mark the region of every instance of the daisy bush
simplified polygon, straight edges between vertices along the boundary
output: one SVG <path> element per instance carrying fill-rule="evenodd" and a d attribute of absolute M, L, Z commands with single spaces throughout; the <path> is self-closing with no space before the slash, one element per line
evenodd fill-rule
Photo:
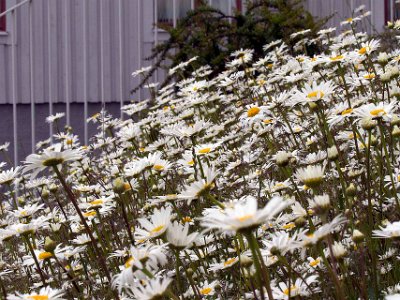
<path fill-rule="evenodd" d="M 315 39 L 308 38 L 306 30 L 292 36 L 301 40 L 292 50 L 279 40 L 264 46 L 265 58 L 255 58 L 251 49 L 236 51 L 227 58 L 226 69 L 216 76 L 211 76 L 212 67 L 190 68 L 195 58 L 176 67 L 173 72 L 192 71 L 192 75 L 154 92 L 157 84 L 150 85 L 154 98 L 124 106 L 125 119 L 115 119 L 103 111 L 87 120 L 98 125 L 99 133 L 92 138 L 90 145 L 81 145 L 71 128 L 58 133 L 49 141 L 40 142 L 36 153 L 28 156 L 20 166 L 12 169 L 8 161 L 1 164 L 0 180 L 2 203 L 0 213 L 0 298 L 5 299 L 153 299 L 400 299 L 400 267 L 399 254 L 400 218 L 399 69 L 400 51 L 384 52 L 380 49 L 380 41 L 356 30 L 357 25 L 368 13 L 344 21 L 340 31 L 333 28 L 321 30 Z M 302 51 L 309 42 L 324 50 L 318 55 L 310 57 Z M 62 114 L 47 118 L 57 129 Z M 0 147 L 7 161 L 7 144 Z M 145 75 L 149 68 L 137 71 L 135 75 Z"/>

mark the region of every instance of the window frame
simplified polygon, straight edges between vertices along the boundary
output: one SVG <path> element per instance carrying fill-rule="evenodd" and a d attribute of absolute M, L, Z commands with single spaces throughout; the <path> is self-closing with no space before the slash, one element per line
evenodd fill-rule
<path fill-rule="evenodd" d="M 158 16 L 154 16 L 157 17 L 156 24 L 157 30 L 161 31 L 165 31 L 159 28 L 158 28 L 157 24 L 164 24 L 172 26 L 174 25 L 174 21 L 172 18 L 170 22 L 169 21 L 161 22 L 158 20 Z M 236 3 L 236 8 L 239 12 L 243 12 L 243 1 L 241 0 L 231 0 L 231 1 Z M 199 7 L 204 0 L 195 0 L 191 3 L 193 3 L 193 7 L 190 9 L 195 9 Z M 157 0 L 154 2 L 154 5 L 158 5 L 158 1 Z M 159 7 L 157 7 L 157 14 L 159 10 Z M 210 0 L 206 1 L 206 2 L 210 3 Z M 179 18 L 177 18 L 177 20 L 178 22 Z M 212 6 L 212 1 L 211 4 Z"/>
<path fill-rule="evenodd" d="M 6 32 L 7 30 L 7 20 L 6 16 L 4 16 L 0 18 L 0 32 Z M 2 12 L 6 11 L 6 0 L 0 0 L 0 13 L 4 13 Z"/>

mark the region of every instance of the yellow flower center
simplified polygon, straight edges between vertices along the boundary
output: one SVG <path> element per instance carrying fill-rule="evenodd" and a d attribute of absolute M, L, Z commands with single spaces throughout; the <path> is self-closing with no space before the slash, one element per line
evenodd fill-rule
<path fill-rule="evenodd" d="M 22 210 L 20 213 L 20 215 L 24 217 L 28 215 L 28 212 L 26 210 Z"/>
<path fill-rule="evenodd" d="M 343 116 L 349 114 L 353 112 L 353 109 L 351 108 L 349 108 L 341 112 L 342 117 Z"/>
<path fill-rule="evenodd" d="M 93 206 L 100 205 L 102 205 L 104 202 L 104 200 L 100 199 L 96 199 L 98 200 L 95 200 L 89 203 Z"/>
<path fill-rule="evenodd" d="M 353 18 L 349 17 L 351 18 L 346 19 L 347 22 L 352 22 L 353 20 Z"/>
<path fill-rule="evenodd" d="M 345 57 L 342 55 L 336 55 L 338 56 L 331 57 L 330 60 L 333 61 L 337 61 L 342 59 Z"/>
<path fill-rule="evenodd" d="M 307 96 L 307 98 L 316 98 L 320 99 L 324 97 L 324 95 L 323 91 L 319 90 L 314 91 L 310 92 Z"/>
<path fill-rule="evenodd" d="M 228 259 L 228 260 L 224 262 L 224 266 L 228 266 L 231 265 L 236 262 L 236 258 L 230 258 L 232 259 Z"/>
<path fill-rule="evenodd" d="M 314 260 L 309 263 L 310 266 L 313 267 L 317 266 L 320 262 L 320 261 L 319 257 L 318 259 Z"/>
<path fill-rule="evenodd" d="M 269 124 L 273 122 L 273 120 L 271 119 L 266 119 L 262 122 L 265 124 Z"/>
<path fill-rule="evenodd" d="M 286 224 L 281 227 L 286 230 L 290 230 L 296 227 L 295 223 L 291 222 L 291 223 Z"/>
<path fill-rule="evenodd" d="M 194 160 L 190 160 L 192 161 L 187 162 L 187 164 L 192 166 L 193 164 L 194 166 Z"/>
<path fill-rule="evenodd" d="M 200 149 L 198 152 L 201 154 L 206 154 L 210 152 L 211 152 L 211 148 L 207 147 L 207 148 Z"/>
<path fill-rule="evenodd" d="M 160 165 L 154 165 L 153 168 L 155 170 L 160 171 L 164 170 L 164 166 Z"/>
<path fill-rule="evenodd" d="M 90 211 L 83 214 L 85 217 L 95 216 L 96 215 L 96 211 Z"/>
<path fill-rule="evenodd" d="M 122 185 L 124 186 L 124 190 L 126 191 L 131 190 L 131 187 L 129 183 L 127 182 L 126 182 Z"/>
<path fill-rule="evenodd" d="M 149 232 L 153 233 L 157 233 L 161 231 L 166 226 L 163 225 L 161 225 L 156 227 Z"/>
<path fill-rule="evenodd" d="M 274 188 L 280 188 L 285 187 L 285 184 L 280 182 L 276 184 L 275 184 Z"/>
<path fill-rule="evenodd" d="M 364 55 L 369 49 L 369 47 L 362 47 L 362 48 L 358 50 L 358 52 L 360 55 Z"/>
<path fill-rule="evenodd" d="M 186 216 L 182 218 L 182 222 L 185 223 L 191 222 L 192 220 L 192 218 L 188 216 Z"/>
<path fill-rule="evenodd" d="M 289 296 L 289 293 L 292 294 L 291 292 L 296 290 L 298 289 L 297 286 L 293 285 L 291 287 L 284 290 L 283 293 L 288 296 Z"/>
<path fill-rule="evenodd" d="M 374 116 L 385 115 L 386 113 L 384 109 L 380 108 L 376 109 L 372 110 L 371 109 L 370 114 Z"/>
<path fill-rule="evenodd" d="M 54 255 L 50 252 L 48 252 L 44 251 L 46 252 L 41 252 L 38 256 L 38 257 L 40 260 L 44 260 L 52 257 Z"/>
<path fill-rule="evenodd" d="M 131 257 L 125 262 L 125 265 L 124 263 L 125 268 L 129 268 L 132 267 L 134 259 L 135 258 Z"/>
<path fill-rule="evenodd" d="M 237 217 L 237 220 L 241 222 L 243 222 L 253 217 L 253 214 L 249 214 L 239 217 Z"/>
<path fill-rule="evenodd" d="M 47 300 L 50 298 L 46 295 L 31 295 L 33 296 L 28 296 L 28 299 L 39 300 Z"/>
<path fill-rule="evenodd" d="M 371 79 L 375 78 L 375 74 L 371 73 L 367 74 L 363 76 L 365 79 Z"/>
<path fill-rule="evenodd" d="M 262 86 L 266 83 L 266 81 L 262 79 L 261 78 L 258 82 L 259 85 Z"/>
<path fill-rule="evenodd" d="M 202 289 L 199 291 L 201 295 L 207 295 L 211 293 L 212 292 L 212 288 L 208 287 L 203 289 Z"/>
<path fill-rule="evenodd" d="M 250 118 L 255 116 L 260 112 L 260 108 L 258 107 L 250 107 L 252 108 L 248 109 L 247 114 L 248 117 Z"/>
<path fill-rule="evenodd" d="M 270 69 L 274 68 L 273 67 L 273 63 L 271 63 L 266 66 Z"/>

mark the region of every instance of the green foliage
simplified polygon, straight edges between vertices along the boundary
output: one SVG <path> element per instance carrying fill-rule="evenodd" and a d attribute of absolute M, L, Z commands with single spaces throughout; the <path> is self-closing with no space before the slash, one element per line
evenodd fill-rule
<path fill-rule="evenodd" d="M 327 19 L 316 19 L 307 11 L 303 8 L 302 0 L 259 0 L 257 1 L 247 1 L 246 6 L 247 8 L 244 13 L 237 11 L 232 15 L 226 15 L 221 11 L 207 5 L 204 1 L 194 11 L 189 11 L 186 17 L 180 20 L 175 28 L 168 24 L 158 24 L 158 27 L 163 29 L 169 33 L 170 38 L 153 49 L 153 53 L 149 60 L 156 58 L 157 62 L 142 82 L 142 86 L 158 67 L 169 69 L 196 56 L 198 57 L 194 66 L 198 67 L 207 64 L 213 67 L 214 73 L 218 73 L 224 68 L 225 62 L 230 53 L 241 48 L 255 49 L 255 57 L 263 57 L 263 46 L 277 39 L 283 39 L 289 46 L 294 46 L 299 39 L 290 39 L 291 34 L 304 30 L 311 29 L 311 34 L 316 32 L 326 23 Z M 167 78 L 163 85 L 167 84 L 173 77 Z M 315 49 L 308 48 L 304 50 L 312 53 Z"/>

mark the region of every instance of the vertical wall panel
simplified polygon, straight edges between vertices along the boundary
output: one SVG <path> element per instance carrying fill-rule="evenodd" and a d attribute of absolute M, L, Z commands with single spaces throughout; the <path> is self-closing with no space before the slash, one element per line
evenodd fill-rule
<path fill-rule="evenodd" d="M 34 56 L 33 60 L 34 72 L 34 97 L 36 103 L 48 103 L 50 99 L 50 89 L 53 102 L 65 102 L 68 94 L 70 102 L 84 102 L 85 95 L 84 91 L 83 40 L 83 18 L 82 14 L 84 1 L 80 0 L 33 0 L 31 3 L 33 11 L 33 40 Z M 88 9 L 87 32 L 88 101 L 93 102 L 101 102 L 101 62 L 104 68 L 104 89 L 106 102 L 118 102 L 121 98 L 120 58 L 119 41 L 119 24 L 118 1 L 114 0 L 86 0 Z M 158 1 L 143 0 L 121 0 L 123 25 L 122 54 L 122 82 L 124 102 L 139 99 L 139 93 L 130 96 L 130 90 L 138 84 L 138 78 L 134 79 L 129 75 L 139 66 L 151 65 L 150 61 L 144 59 L 150 55 L 155 35 L 161 41 L 168 37 L 163 33 L 154 31 L 154 5 Z M 0 36 L 0 68 L 5 71 L 0 74 L 0 103 L 11 103 L 11 87 L 10 68 L 11 50 L 10 41 L 13 34 L 17 36 L 17 53 L 18 103 L 29 103 L 30 96 L 29 59 L 29 30 L 28 4 L 17 9 L 17 33 L 9 32 L 9 36 Z M 370 2 L 373 6 L 372 21 L 378 31 L 382 29 L 384 22 L 384 13 L 382 1 L 370 0 L 306 0 L 305 4 L 308 10 L 315 15 L 323 17 L 336 13 L 326 26 L 338 26 L 339 22 L 351 16 L 350 6 L 357 7 L 362 4 L 366 4 L 366 10 L 370 10 Z M 103 44 L 104 56 L 102 61 L 100 54 L 100 1 L 104 4 L 103 26 L 104 30 Z M 68 3 L 68 21 L 65 22 L 64 6 Z M 7 0 L 7 6 L 15 4 L 15 0 Z M 138 17 L 142 25 L 140 34 L 138 30 Z M 50 9 L 50 24 L 47 19 L 48 5 Z M 370 29 L 369 23 L 365 22 L 364 29 Z M 142 58 L 139 63 L 139 46 Z M 66 81 L 71 89 L 66 91 Z M 48 37 L 50 41 L 50 54 L 48 46 Z M 66 54 L 70 63 L 66 65 Z M 143 99 L 147 94 L 143 90 Z M 141 9 L 138 13 L 139 1 Z M 67 31 L 68 39 L 64 36 Z M 160 78 L 164 72 L 160 71 Z M 48 87 L 51 80 L 52 87 Z M 68 80 L 64 77 L 68 74 Z"/>

